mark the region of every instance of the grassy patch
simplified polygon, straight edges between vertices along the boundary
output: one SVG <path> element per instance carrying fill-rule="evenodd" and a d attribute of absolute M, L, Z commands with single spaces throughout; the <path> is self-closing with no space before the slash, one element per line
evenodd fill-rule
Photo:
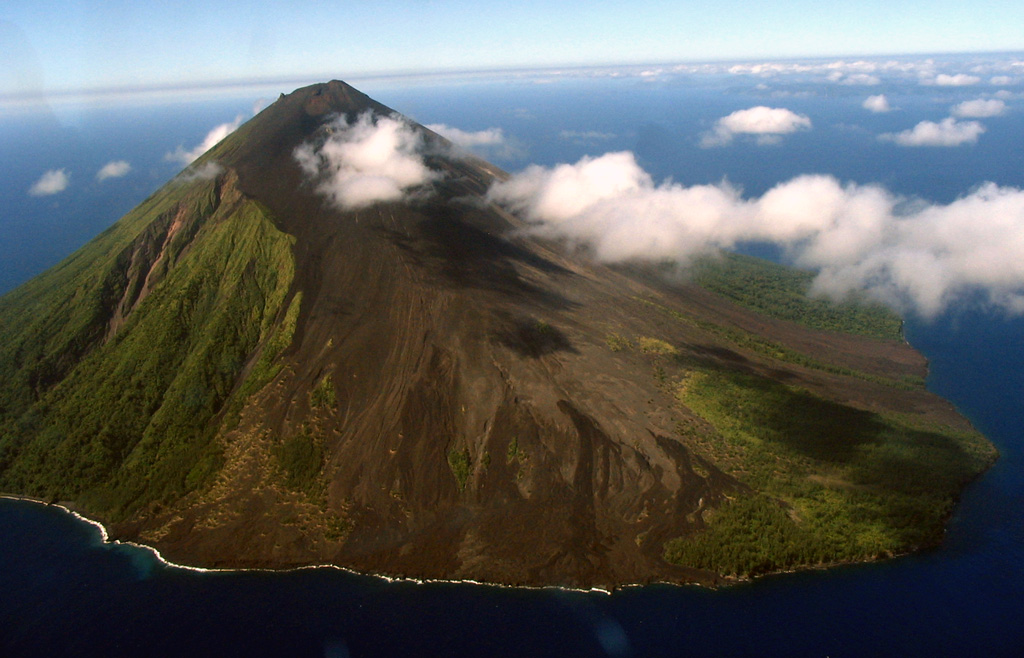
<path fill-rule="evenodd" d="M 460 491 L 464 491 L 468 481 L 471 471 L 471 462 L 468 450 L 464 449 L 457 449 L 453 448 L 447 453 L 447 458 L 449 466 L 455 478 Z"/>
<path fill-rule="evenodd" d="M 333 409 L 338 405 L 332 380 L 329 374 L 320 379 L 310 392 L 310 406 L 313 408 L 320 408 Z"/>
<path fill-rule="evenodd" d="M 669 343 L 661 339 L 645 336 L 637 337 L 636 343 L 641 352 L 650 354 L 667 355 L 676 355 L 679 353 L 677 349 Z"/>
<path fill-rule="evenodd" d="M 679 312 L 643 298 L 633 298 L 652 307 L 679 321 L 721 338 L 739 348 L 748 350 L 776 360 L 832 374 L 852 377 L 902 390 L 924 389 L 925 383 L 922 378 L 908 376 L 898 380 L 878 376 L 815 359 L 776 342 L 767 340 L 755 334 L 733 327 L 726 326 L 687 316 Z"/>
<path fill-rule="evenodd" d="M 290 489 L 303 492 L 312 498 L 316 498 L 320 495 L 323 485 L 320 476 L 323 466 L 325 453 L 322 438 L 307 427 L 303 426 L 302 430 L 279 443 L 273 450 L 285 474 L 285 484 Z"/>
<path fill-rule="evenodd" d="M 624 337 L 617 333 L 609 333 L 605 338 L 605 342 L 609 349 L 614 352 L 618 352 L 632 348 L 632 343 L 628 338 Z"/>
<path fill-rule="evenodd" d="M 738 304 L 769 316 L 794 322 L 816 329 L 862 335 L 882 339 L 900 339 L 901 318 L 883 306 L 856 297 L 843 303 L 810 297 L 808 293 L 815 275 L 810 272 L 780 265 L 756 258 L 733 253 L 723 252 L 720 257 L 703 259 L 693 266 L 693 278 L 697 284 Z"/>
<path fill-rule="evenodd" d="M 722 370 L 703 369 L 692 372 L 678 389 L 678 399 L 715 428 L 711 436 L 688 435 L 697 450 L 758 493 L 725 504 L 702 533 L 666 543 L 666 557 L 678 563 L 743 575 L 808 565 L 866 559 L 903 552 L 937 542 L 961 487 L 985 468 L 995 453 L 980 435 L 917 425 L 905 418 L 875 414 L 824 400 L 806 391 L 757 376 Z"/>

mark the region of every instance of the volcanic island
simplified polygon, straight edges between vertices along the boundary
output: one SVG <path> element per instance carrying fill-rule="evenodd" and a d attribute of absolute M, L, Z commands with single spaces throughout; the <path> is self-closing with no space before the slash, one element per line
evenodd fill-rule
<path fill-rule="evenodd" d="M 903 340 L 900 317 L 870 303 L 834 303 L 807 296 L 812 274 L 737 254 L 709 255 L 681 274 L 659 263 L 601 264 L 575 245 L 539 236 L 525 219 L 487 194 L 509 175 L 338 80 L 283 95 L 74 255 L 0 298 L 0 491 L 62 503 L 106 525 L 112 537 L 152 546 L 171 562 L 206 568 L 288 568 L 326 564 L 392 577 L 585 588 L 654 582 L 722 584 L 766 573 L 891 557 L 938 544 L 961 489 L 994 461 L 997 452 L 948 402 L 926 390 L 927 360 Z M 348 207 L 324 193 L 324 153 L 342 144 L 347 131 L 388 121 L 401 124 L 429 175 L 399 197 Z"/>

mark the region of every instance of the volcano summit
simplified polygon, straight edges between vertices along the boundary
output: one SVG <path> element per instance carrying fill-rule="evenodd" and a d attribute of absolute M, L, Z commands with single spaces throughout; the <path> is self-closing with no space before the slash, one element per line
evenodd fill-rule
<path fill-rule="evenodd" d="M 336 80 L 284 95 L 69 259 L 0 299 L 0 490 L 69 503 L 108 525 L 113 536 L 153 545 L 172 561 L 206 567 L 290 567 L 326 563 L 387 575 L 538 585 L 607 586 L 656 580 L 711 583 L 771 571 L 891 556 L 937 543 L 961 487 L 990 464 L 996 453 L 948 403 L 923 389 L 926 361 L 900 338 L 900 320 L 882 309 L 808 299 L 806 274 L 731 254 L 702 260 L 683 276 L 646 264 L 610 267 L 589 259 L 585 251 L 538 235 L 518 215 L 491 202 L 488 191 L 508 175 Z"/>

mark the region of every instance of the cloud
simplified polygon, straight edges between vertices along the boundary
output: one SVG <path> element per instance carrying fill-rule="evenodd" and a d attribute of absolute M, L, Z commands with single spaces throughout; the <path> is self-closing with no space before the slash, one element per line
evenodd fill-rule
<path fill-rule="evenodd" d="M 28 195 L 37 197 L 53 195 L 63 191 L 69 186 L 70 174 L 64 169 L 47 170 L 28 190 Z"/>
<path fill-rule="evenodd" d="M 203 141 L 191 150 L 186 151 L 180 144 L 175 151 L 165 154 L 165 160 L 179 162 L 185 165 L 189 165 L 239 127 L 245 118 L 239 114 L 234 121 L 220 124 L 209 131 Z"/>
<path fill-rule="evenodd" d="M 210 180 L 216 177 L 225 171 L 224 167 L 215 161 L 209 161 L 197 166 L 187 166 L 174 180 L 179 183 L 185 183 L 195 181 L 201 181 Z"/>
<path fill-rule="evenodd" d="M 855 85 L 872 86 L 879 85 L 881 82 L 880 78 L 874 75 L 863 73 L 859 73 L 850 75 L 841 80 L 841 84 L 846 85 Z"/>
<path fill-rule="evenodd" d="M 988 183 L 948 205 L 935 205 L 894 195 L 878 185 L 842 184 L 831 176 L 805 175 L 777 185 L 759 198 L 746 199 L 729 184 L 686 186 L 668 182 L 658 184 L 638 166 L 632 152 L 619 152 L 549 168 L 534 166 L 491 188 L 487 197 L 523 215 L 537 235 L 570 241 L 602 261 L 669 260 L 684 264 L 695 256 L 750 240 L 780 245 L 790 262 L 817 271 L 813 292 L 840 299 L 857 290 L 901 310 L 932 318 L 953 304 L 982 292 L 990 303 L 1010 313 L 1024 314 L 1024 191 Z"/>
<path fill-rule="evenodd" d="M 862 107 L 874 113 L 885 113 L 891 111 L 891 108 L 887 98 L 884 94 L 870 96 L 863 102 Z"/>
<path fill-rule="evenodd" d="M 422 159 L 422 136 L 398 116 L 381 117 L 366 111 L 351 125 L 342 115 L 331 124 L 329 134 L 322 144 L 304 143 L 295 150 L 294 156 L 306 175 L 316 181 L 316 189 L 341 209 L 357 209 L 377 202 L 396 201 L 405 198 L 417 188 L 440 178 L 440 174 L 428 168 Z"/>
<path fill-rule="evenodd" d="M 954 116 L 962 118 L 985 118 L 999 116 L 1005 113 L 1007 107 L 1004 101 L 993 99 L 976 99 L 962 102 L 952 108 L 951 112 Z"/>
<path fill-rule="evenodd" d="M 125 176 L 131 169 L 130 163 L 124 160 L 107 162 L 96 174 L 96 179 L 101 182 L 111 178 L 117 178 Z"/>
<path fill-rule="evenodd" d="M 758 106 L 743 110 L 739 110 L 719 119 L 713 130 L 702 137 L 701 145 L 706 147 L 730 144 L 734 136 L 744 134 L 757 136 L 758 143 L 763 144 L 777 143 L 782 135 L 811 128 L 811 120 L 806 116 L 797 114 L 787 109 Z"/>
<path fill-rule="evenodd" d="M 1012 77 L 1004 75 L 992 76 L 989 81 L 991 85 L 1000 86 L 1005 86 L 1010 85 L 1014 83 L 1014 79 Z"/>
<path fill-rule="evenodd" d="M 927 81 L 926 84 L 932 84 L 940 86 L 971 86 L 979 83 L 982 80 L 977 76 L 960 73 L 958 74 L 938 74 L 932 79 Z"/>
<path fill-rule="evenodd" d="M 892 141 L 899 145 L 915 147 L 920 146 L 950 147 L 976 143 L 979 136 L 986 131 L 985 127 L 977 121 L 957 121 L 950 116 L 937 123 L 930 121 L 921 121 L 914 128 L 897 133 L 888 133 L 878 136 L 882 141 Z"/>
<path fill-rule="evenodd" d="M 469 150 L 475 147 L 490 147 L 503 145 L 507 141 L 502 128 L 490 128 L 480 131 L 470 132 L 443 124 L 427 124 L 426 128 L 435 132 L 459 147 Z"/>
<path fill-rule="evenodd" d="M 524 156 L 525 151 L 522 145 L 515 140 L 506 136 L 502 128 L 489 128 L 478 131 L 467 131 L 443 124 L 429 124 L 424 127 L 437 133 L 451 142 L 456 148 L 450 151 L 446 155 L 459 157 L 468 152 L 487 159 L 509 160 Z"/>

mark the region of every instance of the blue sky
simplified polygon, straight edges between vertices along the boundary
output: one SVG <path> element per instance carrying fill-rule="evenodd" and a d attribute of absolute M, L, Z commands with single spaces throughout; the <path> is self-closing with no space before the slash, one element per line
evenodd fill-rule
<path fill-rule="evenodd" d="M 925 0 L 824 3 L 819 0 L 792 0 L 760 4 L 742 0 L 708 2 L 642 0 L 632 2 L 576 1 L 385 0 L 338 2 L 297 1 L 136 3 L 120 0 L 7 0 L 0 9 L 0 96 L 98 88 L 202 84 L 221 81 L 283 78 L 313 80 L 371 74 L 476 69 L 793 57 L 1024 50 L 1024 4 L 993 0 Z"/>

